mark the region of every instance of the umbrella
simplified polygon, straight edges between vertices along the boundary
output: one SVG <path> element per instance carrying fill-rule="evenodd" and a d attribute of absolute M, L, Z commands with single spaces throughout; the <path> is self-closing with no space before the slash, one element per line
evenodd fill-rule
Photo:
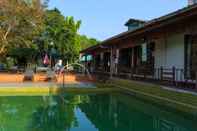
<path fill-rule="evenodd" d="M 46 53 L 43 61 L 44 65 L 49 65 L 50 61 L 47 54 Z"/>

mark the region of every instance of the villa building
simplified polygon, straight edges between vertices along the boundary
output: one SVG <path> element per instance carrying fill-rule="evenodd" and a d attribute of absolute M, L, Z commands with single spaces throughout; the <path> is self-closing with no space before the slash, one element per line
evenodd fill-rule
<path fill-rule="evenodd" d="M 107 74 L 121 76 L 126 76 L 132 78 L 137 78 L 158 79 L 167 81 L 178 82 L 195 82 L 196 78 L 197 66 L 197 4 L 195 4 L 195 0 L 193 1 L 189 0 L 189 6 L 164 16 L 154 19 L 150 21 L 146 21 L 134 19 L 130 19 L 125 25 L 128 27 L 128 31 L 122 33 L 112 37 L 104 41 L 100 44 L 86 49 L 81 52 L 81 56 L 84 56 L 84 61 L 89 68 L 90 68 L 92 72 L 104 72 Z"/>

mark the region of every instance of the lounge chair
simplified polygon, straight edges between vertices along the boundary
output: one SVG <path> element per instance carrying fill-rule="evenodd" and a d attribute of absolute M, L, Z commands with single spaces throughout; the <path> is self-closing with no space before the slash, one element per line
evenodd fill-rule
<path fill-rule="evenodd" d="M 36 70 L 36 72 L 46 72 L 50 69 L 47 67 L 37 67 Z"/>
<path fill-rule="evenodd" d="M 13 66 L 8 70 L 12 73 L 17 73 L 18 69 L 18 66 Z"/>
<path fill-rule="evenodd" d="M 55 80 L 56 82 L 56 75 L 55 71 L 49 70 L 48 69 L 46 75 L 46 79 L 47 81 L 51 81 Z"/>
<path fill-rule="evenodd" d="M 24 74 L 24 81 L 33 81 L 34 79 L 34 71 L 30 69 L 27 69 Z"/>

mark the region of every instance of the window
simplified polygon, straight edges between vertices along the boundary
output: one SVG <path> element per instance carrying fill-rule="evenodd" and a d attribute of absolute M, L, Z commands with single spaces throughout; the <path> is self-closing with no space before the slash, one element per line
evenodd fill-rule
<path fill-rule="evenodd" d="M 143 44 L 142 45 L 142 57 L 141 55 L 142 62 L 147 62 L 147 44 L 145 43 Z"/>

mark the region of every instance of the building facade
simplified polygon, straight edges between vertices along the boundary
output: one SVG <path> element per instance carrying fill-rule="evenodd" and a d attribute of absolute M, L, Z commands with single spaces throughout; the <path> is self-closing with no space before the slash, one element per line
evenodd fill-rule
<path fill-rule="evenodd" d="M 133 19 L 130 19 L 126 24 L 129 30 L 115 36 L 104 41 L 100 44 L 81 51 L 81 55 L 84 56 L 91 55 L 93 59 L 89 61 L 89 65 L 92 69 L 93 72 L 105 72 L 111 75 L 126 75 L 129 77 L 144 77 L 152 79 L 159 79 L 180 82 L 186 81 L 186 80 L 191 82 L 196 80 L 197 64 L 197 4 L 192 5 L 177 11 L 153 20 L 145 22 L 145 21 Z"/>

